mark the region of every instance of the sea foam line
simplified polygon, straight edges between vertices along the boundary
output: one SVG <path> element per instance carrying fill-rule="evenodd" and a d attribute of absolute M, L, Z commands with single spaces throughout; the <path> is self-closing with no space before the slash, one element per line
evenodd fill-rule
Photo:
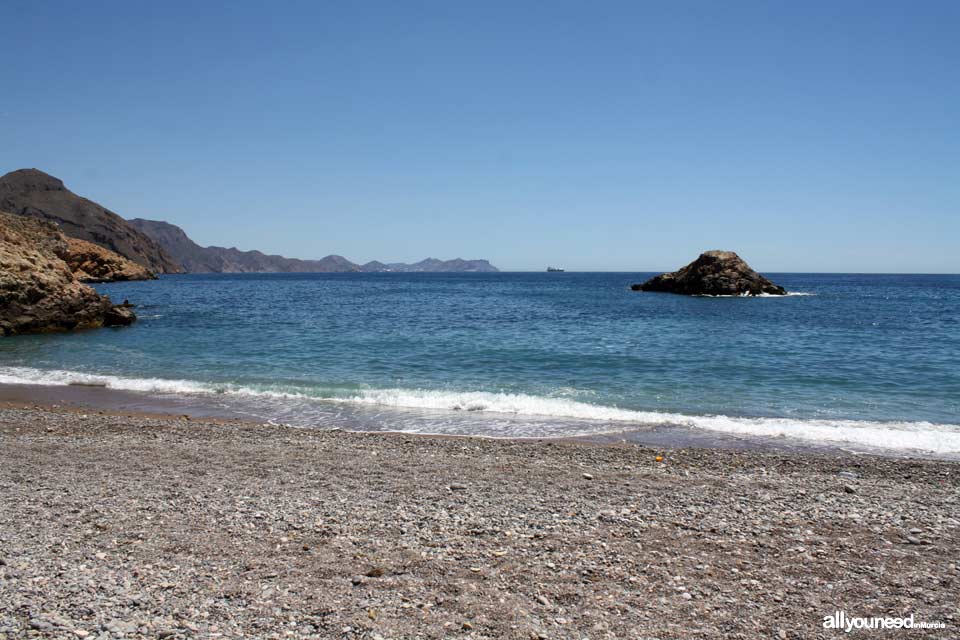
<path fill-rule="evenodd" d="M 693 297 L 720 298 L 775 298 L 798 297 L 816 296 L 816 293 L 808 292 L 798 292 L 794 291 L 783 294 L 772 294 L 763 292 L 758 294 L 743 293 L 741 294 L 694 294 Z"/>
<path fill-rule="evenodd" d="M 261 389 L 238 385 L 155 378 L 134 378 L 22 367 L 0 367 L 0 384 L 69 385 L 88 385 L 143 393 L 232 397 L 388 408 L 464 412 L 588 421 L 601 424 L 608 430 L 611 423 L 625 427 L 669 425 L 747 436 L 795 438 L 816 443 L 854 444 L 887 449 L 925 451 L 940 454 L 960 454 L 960 425 L 934 423 L 923 421 L 877 421 L 826 419 L 803 419 L 714 415 L 692 415 L 654 411 L 643 411 L 598 405 L 567 399 L 507 393 L 442 391 L 414 389 L 366 389 L 349 391 L 346 395 L 322 395 L 324 390 L 301 387 L 282 389 Z M 522 436 L 522 427 L 516 435 Z"/>

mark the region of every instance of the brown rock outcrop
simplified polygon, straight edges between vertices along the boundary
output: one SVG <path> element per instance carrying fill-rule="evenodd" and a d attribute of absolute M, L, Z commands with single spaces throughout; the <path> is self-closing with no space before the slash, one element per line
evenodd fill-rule
<path fill-rule="evenodd" d="M 89 286 L 79 281 L 65 261 L 70 256 L 68 240 L 54 224 L 34 219 L 0 212 L 0 335 L 58 331 L 130 324 L 135 318 L 129 310 L 116 308 L 107 296 L 100 295 Z"/>
<path fill-rule="evenodd" d="M 67 264 L 79 281 L 89 283 L 156 279 L 156 275 L 144 267 L 132 261 L 93 243 L 75 238 L 67 238 L 68 247 Z"/>

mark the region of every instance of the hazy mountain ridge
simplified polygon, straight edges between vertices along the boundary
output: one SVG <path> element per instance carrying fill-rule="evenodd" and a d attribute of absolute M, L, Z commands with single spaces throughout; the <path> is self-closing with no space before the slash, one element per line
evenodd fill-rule
<path fill-rule="evenodd" d="M 180 227 L 166 222 L 136 218 L 128 221 L 135 228 L 152 239 L 184 267 L 187 272 L 198 273 L 296 272 L 300 273 L 313 272 L 495 272 L 499 270 L 486 260 L 440 260 L 430 257 L 414 264 L 373 261 L 360 265 L 338 255 L 331 255 L 313 261 L 266 254 L 256 250 L 242 250 L 215 246 L 203 247 L 192 241 Z"/>
<path fill-rule="evenodd" d="M 255 250 L 245 251 L 232 247 L 228 248 L 216 246 L 202 247 L 189 238 L 181 228 L 166 222 L 135 218 L 128 222 L 146 235 L 152 238 L 178 261 L 187 272 L 196 273 L 294 272 L 329 272 L 360 271 L 359 267 L 341 256 L 331 256 L 318 260 L 306 260 L 292 259 L 277 255 L 269 255 Z"/>
<path fill-rule="evenodd" d="M 495 272 L 500 271 L 485 259 L 471 260 L 466 260 L 458 258 L 450 260 L 441 260 L 433 258 L 427 258 L 419 262 L 411 264 L 403 263 L 389 263 L 386 268 L 370 269 L 363 269 L 367 271 L 426 272 Z"/>

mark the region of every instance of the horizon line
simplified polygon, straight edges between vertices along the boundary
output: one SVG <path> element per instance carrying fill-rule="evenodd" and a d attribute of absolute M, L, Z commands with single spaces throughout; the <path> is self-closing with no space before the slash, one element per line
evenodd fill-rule
<path fill-rule="evenodd" d="M 213 272 L 208 271 L 198 272 L 164 273 L 157 275 L 168 276 L 193 275 L 316 275 L 393 274 L 399 275 L 424 274 L 447 274 L 470 275 L 525 274 L 549 273 L 545 270 L 513 270 L 500 268 L 496 271 L 486 271 L 482 272 L 474 271 L 255 271 Z M 945 276 L 960 276 L 960 273 L 946 272 L 909 272 L 905 271 L 889 272 L 872 271 L 858 272 L 828 271 L 773 271 L 758 272 L 762 274 L 797 275 L 873 275 L 880 276 L 884 275 Z M 553 276 L 562 277 L 561 273 L 574 274 L 592 273 L 607 274 L 656 274 L 672 272 L 668 270 L 565 270 L 561 272 L 552 272 Z"/>

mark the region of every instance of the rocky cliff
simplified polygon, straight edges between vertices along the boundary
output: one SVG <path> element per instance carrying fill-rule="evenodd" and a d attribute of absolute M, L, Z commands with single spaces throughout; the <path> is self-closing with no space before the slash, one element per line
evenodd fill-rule
<path fill-rule="evenodd" d="M 499 271 L 486 260 L 439 260 L 431 258 L 413 264 L 372 261 L 361 266 L 339 255 L 330 255 L 317 260 L 305 260 L 265 254 L 259 251 L 242 251 L 236 248 L 202 247 L 189 238 L 181 228 L 166 222 L 141 219 L 128 220 L 131 225 L 155 241 L 188 272 L 197 273 L 288 272 L 423 272 L 494 272 Z"/>
<path fill-rule="evenodd" d="M 68 266 L 80 282 L 90 283 L 156 279 L 157 276 L 141 265 L 91 242 L 74 238 L 67 238 L 68 250 L 65 260 Z"/>
<path fill-rule="evenodd" d="M 728 296 L 786 295 L 786 289 L 773 283 L 755 271 L 735 253 L 730 251 L 707 251 L 699 256 L 696 260 L 677 271 L 665 273 L 654 277 L 641 284 L 632 285 L 632 290 L 665 292 L 689 295 Z"/>
<path fill-rule="evenodd" d="M 56 225 L 41 220 L 0 212 L 0 335 L 55 331 L 131 324 L 136 316 L 124 305 L 114 306 L 108 297 L 100 295 L 89 286 L 80 282 L 67 264 L 70 254 L 69 241 Z"/>
<path fill-rule="evenodd" d="M 65 235 L 97 244 L 134 262 L 155 273 L 175 273 L 181 271 L 180 266 L 158 244 L 135 228 L 120 216 L 98 204 L 69 191 L 60 180 L 36 169 L 20 169 L 0 177 L 0 210 L 57 223 Z"/>

